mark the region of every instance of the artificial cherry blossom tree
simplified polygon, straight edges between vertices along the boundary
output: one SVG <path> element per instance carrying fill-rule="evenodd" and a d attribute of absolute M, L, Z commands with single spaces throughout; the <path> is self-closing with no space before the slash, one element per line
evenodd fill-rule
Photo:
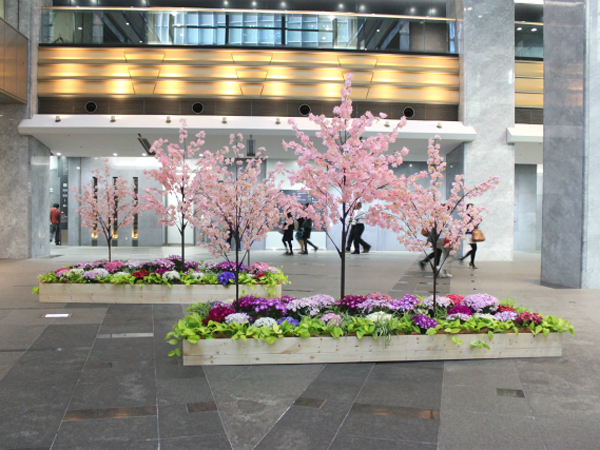
<path fill-rule="evenodd" d="M 135 215 L 141 212 L 142 208 L 139 202 L 139 198 L 135 192 L 133 183 L 130 184 L 120 175 L 115 178 L 111 177 L 108 159 L 103 159 L 103 170 L 97 169 L 91 170 L 96 181 L 83 186 L 82 194 L 77 194 L 77 187 L 73 189 L 76 199 L 80 204 L 75 213 L 81 216 L 82 225 L 93 233 L 101 232 L 106 239 L 108 247 L 108 260 L 112 260 L 112 240 L 118 229 L 128 226 L 134 221 Z"/>
<path fill-rule="evenodd" d="M 449 256 L 455 254 L 466 233 L 472 231 L 481 221 L 481 213 L 484 208 L 474 206 L 466 210 L 466 200 L 477 197 L 494 188 L 499 182 L 499 177 L 493 176 L 486 181 L 470 188 L 464 186 L 464 175 L 456 175 L 448 198 L 444 202 L 441 190 L 443 182 L 446 163 L 440 153 L 439 136 L 429 140 L 428 151 L 428 170 L 406 177 L 398 177 L 380 197 L 383 201 L 372 208 L 370 219 L 376 224 L 392 229 L 397 235 L 400 242 L 410 251 L 426 252 L 444 247 L 447 251 L 443 252 L 439 266 L 435 264 L 436 257 L 428 259 L 433 272 L 434 306 L 437 292 L 437 279 L 444 263 Z M 419 180 L 429 178 L 429 184 L 426 188 Z M 427 235 L 429 239 L 424 239 L 422 235 Z"/>
<path fill-rule="evenodd" d="M 280 225 L 282 218 L 287 218 L 289 212 L 299 211 L 300 205 L 291 197 L 282 192 L 283 179 L 276 181 L 276 174 L 282 174 L 282 164 L 278 163 L 275 170 L 269 173 L 265 179 L 260 179 L 262 165 L 267 162 L 261 147 L 254 158 L 243 159 L 243 135 L 230 135 L 230 145 L 214 152 L 207 151 L 199 156 L 196 168 L 196 176 L 193 183 L 196 212 L 191 220 L 192 224 L 201 230 L 207 239 L 207 246 L 214 256 L 223 256 L 229 262 L 228 251 L 235 245 L 235 265 L 231 264 L 235 271 L 236 299 L 239 299 L 239 282 L 240 262 L 245 259 L 253 243 L 266 238 L 267 233 Z M 287 225 L 291 225 L 292 219 L 285 219 Z M 244 249 L 240 258 L 240 250 Z"/>
<path fill-rule="evenodd" d="M 185 263 L 185 230 L 189 225 L 194 213 L 194 188 L 195 164 L 190 165 L 190 159 L 194 157 L 204 143 L 205 133 L 202 131 L 196 134 L 194 140 L 190 140 L 187 145 L 180 148 L 180 144 L 184 144 L 188 138 L 185 119 L 181 119 L 181 126 L 179 132 L 179 143 L 169 143 L 168 140 L 159 139 L 154 142 L 150 152 L 155 152 L 155 157 L 161 165 L 160 169 L 144 170 L 147 177 L 156 180 L 164 189 L 148 188 L 144 190 L 148 195 L 143 197 L 147 203 L 148 209 L 152 209 L 160 217 L 159 224 L 176 227 L 181 236 L 181 251 L 182 263 Z M 165 198 L 170 195 L 175 198 L 176 204 L 165 205 Z M 164 144 L 167 144 L 167 150 L 163 150 Z"/>
<path fill-rule="evenodd" d="M 362 136 L 368 127 L 387 116 L 383 113 L 375 117 L 370 111 L 357 118 L 352 118 L 351 83 L 352 74 L 348 74 L 341 92 L 341 105 L 334 108 L 335 117 L 330 119 L 322 115 L 318 116 L 310 115 L 309 119 L 321 128 L 315 135 L 323 142 L 324 149 L 317 148 L 308 135 L 300 131 L 295 121 L 289 120 L 300 142 L 283 142 L 284 148 L 293 150 L 298 157 L 298 169 L 291 172 L 289 178 L 291 182 L 303 184 L 302 190 L 311 194 L 315 201 L 309 211 L 317 228 L 324 228 L 327 234 L 337 251 L 341 261 L 341 280 L 340 297 L 345 296 L 345 246 L 350 227 L 350 222 L 358 201 L 367 204 L 378 200 L 385 190 L 395 179 L 392 168 L 401 164 L 408 151 L 405 147 L 400 151 L 388 154 L 389 146 L 396 141 L 398 130 L 406 124 L 405 116 L 390 133 L 366 137 Z M 338 245 L 330 235 L 331 226 L 341 223 L 341 239 Z"/>

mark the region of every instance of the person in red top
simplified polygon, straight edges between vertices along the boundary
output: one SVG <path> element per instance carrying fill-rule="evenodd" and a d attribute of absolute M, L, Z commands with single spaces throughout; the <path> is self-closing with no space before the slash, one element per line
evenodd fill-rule
<path fill-rule="evenodd" d="M 50 242 L 52 242 L 54 236 L 54 238 L 56 245 L 61 245 L 60 232 L 60 228 L 61 214 L 58 208 L 60 204 L 55 203 L 50 211 L 50 222 L 51 226 L 50 237 Z"/>

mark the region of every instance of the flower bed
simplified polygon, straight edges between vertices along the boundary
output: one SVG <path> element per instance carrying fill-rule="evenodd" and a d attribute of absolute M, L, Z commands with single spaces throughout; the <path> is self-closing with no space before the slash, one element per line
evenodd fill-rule
<path fill-rule="evenodd" d="M 552 356 L 560 356 L 562 349 L 562 332 L 573 332 L 573 325 L 562 319 L 538 314 L 522 307 L 518 307 L 510 300 L 501 303 L 495 298 L 486 294 L 476 294 L 465 297 L 454 295 L 443 297 L 438 296 L 435 303 L 432 297 L 421 298 L 408 294 L 397 300 L 384 294 L 374 293 L 367 296 L 350 295 L 338 300 L 324 294 L 300 299 L 289 297 L 270 299 L 243 296 L 237 301 L 194 305 L 187 309 L 191 313 L 178 322 L 167 336 L 170 343 L 177 346 L 183 341 L 183 365 L 230 364 L 314 363 L 352 361 L 387 361 Z M 182 355 L 178 346 L 170 355 Z"/>
<path fill-rule="evenodd" d="M 79 263 L 73 266 L 63 267 L 53 272 L 38 276 L 41 284 L 32 291 L 40 294 L 40 302 L 108 303 L 192 303 L 231 299 L 235 294 L 235 263 L 228 262 L 218 263 L 211 262 L 203 263 L 189 261 L 183 264 L 177 255 L 167 258 L 159 258 L 151 262 L 142 263 L 133 260 L 109 262 L 105 260 Z M 265 263 L 255 263 L 247 268 L 241 263 L 239 277 L 240 291 L 246 295 L 251 294 L 267 297 L 281 297 L 281 285 L 287 282 L 287 278 L 280 270 Z"/>

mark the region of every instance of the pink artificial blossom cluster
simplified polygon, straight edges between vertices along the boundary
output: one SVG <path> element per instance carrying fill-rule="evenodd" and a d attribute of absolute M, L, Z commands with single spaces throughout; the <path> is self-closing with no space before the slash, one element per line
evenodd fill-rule
<path fill-rule="evenodd" d="M 134 185 L 130 184 L 120 175 L 115 178 L 111 177 L 108 159 L 103 159 L 103 170 L 95 169 L 91 171 L 97 183 L 89 183 L 83 186 L 81 195 L 77 193 L 77 187 L 72 188 L 76 198 L 80 205 L 75 212 L 81 217 L 81 224 L 92 233 L 101 232 L 107 240 L 109 252 L 109 260 L 111 260 L 111 242 L 118 229 L 128 226 L 134 221 L 135 215 L 139 214 L 144 208 L 134 190 Z"/>

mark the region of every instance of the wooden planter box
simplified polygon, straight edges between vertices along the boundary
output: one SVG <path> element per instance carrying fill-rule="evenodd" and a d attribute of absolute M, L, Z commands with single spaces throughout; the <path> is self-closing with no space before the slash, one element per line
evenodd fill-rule
<path fill-rule="evenodd" d="M 117 285 L 109 283 L 88 284 L 70 283 L 39 283 L 39 301 L 46 303 L 108 303 L 137 304 L 191 304 L 199 302 L 208 302 L 216 300 L 226 300 L 235 298 L 235 285 L 226 287 L 219 285 L 174 285 L 170 287 L 166 285 Z M 282 297 L 282 285 L 276 285 L 274 295 L 268 293 L 265 285 L 256 284 L 252 287 L 245 285 L 240 287 L 240 295 L 251 295 L 268 298 Z"/>
<path fill-rule="evenodd" d="M 338 339 L 330 337 L 295 338 L 282 338 L 270 345 L 263 341 L 252 339 L 247 341 L 227 339 L 217 339 L 201 340 L 195 345 L 183 340 L 182 354 L 184 366 L 205 365 L 240 365 L 371 362 L 438 360 L 457 360 L 524 357 L 554 357 L 562 355 L 562 333 L 551 333 L 547 337 L 542 334 L 519 333 L 519 335 L 511 334 L 494 334 L 492 342 L 488 341 L 487 334 L 463 334 L 457 335 L 463 343 L 462 347 L 452 341 L 452 337 L 444 334 L 431 336 L 421 335 L 393 336 L 386 347 L 383 337 L 376 340 L 369 336 L 364 337 L 360 340 L 355 337 L 342 337 Z M 490 350 L 470 347 L 470 342 L 481 340 L 490 346 Z"/>

